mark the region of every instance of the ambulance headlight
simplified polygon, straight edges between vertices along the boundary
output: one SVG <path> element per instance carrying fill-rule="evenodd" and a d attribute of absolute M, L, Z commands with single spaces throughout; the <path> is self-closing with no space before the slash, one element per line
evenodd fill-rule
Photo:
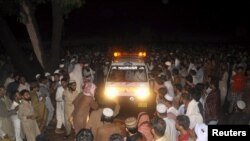
<path fill-rule="evenodd" d="M 106 97 L 111 99 L 117 96 L 118 92 L 117 88 L 113 87 L 108 87 L 106 88 L 105 89 L 105 93 Z"/>
<path fill-rule="evenodd" d="M 146 87 L 139 87 L 138 89 L 137 87 L 136 94 L 137 98 L 140 100 L 146 100 L 149 96 L 150 93 L 148 88 Z"/>

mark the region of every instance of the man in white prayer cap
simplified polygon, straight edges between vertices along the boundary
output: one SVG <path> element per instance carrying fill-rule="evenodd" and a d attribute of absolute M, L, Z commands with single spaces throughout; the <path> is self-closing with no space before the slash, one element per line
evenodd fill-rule
<path fill-rule="evenodd" d="M 235 112 L 228 117 L 228 124 L 239 125 L 247 125 L 249 123 L 250 119 L 250 115 L 245 111 L 246 105 L 246 104 L 243 100 L 239 100 L 236 102 L 235 111 Z"/>
<path fill-rule="evenodd" d="M 126 130 L 124 126 L 124 125 L 116 123 L 113 122 L 113 117 L 114 111 L 110 108 L 104 108 L 103 111 L 102 118 L 101 120 L 103 121 L 104 125 L 103 125 L 97 129 L 96 136 L 96 141 L 108 141 L 111 135 L 115 133 L 121 134 L 124 138 L 126 135 Z"/>
<path fill-rule="evenodd" d="M 167 108 L 165 104 L 161 103 L 159 103 L 159 105 L 158 103 L 156 107 L 157 115 L 157 116 L 161 118 L 165 121 L 166 125 L 165 135 L 167 139 L 167 140 L 172 141 L 176 141 L 177 132 L 175 126 L 175 120 L 171 118 L 170 119 L 167 115 Z"/>
<path fill-rule="evenodd" d="M 164 99 L 165 97 L 164 102 L 164 103 L 168 109 L 167 114 L 168 112 L 168 117 L 171 118 L 175 119 L 179 114 L 178 110 L 173 106 L 173 98 L 174 100 L 173 96 L 172 96 L 167 93 L 166 95 L 165 93 Z M 170 115 L 174 115 L 175 116 L 170 116 Z"/>
<path fill-rule="evenodd" d="M 52 80 L 51 74 L 48 72 L 47 71 L 44 75 L 48 80 Z"/>
<path fill-rule="evenodd" d="M 107 103 L 101 99 L 97 99 L 98 108 L 93 110 L 90 114 L 89 119 L 87 122 L 86 127 L 87 129 L 91 129 L 92 132 L 94 136 L 95 139 L 96 137 L 96 132 L 98 128 L 104 124 L 103 110 L 107 107 Z M 113 115 L 113 117 L 116 117 L 119 113 L 120 107 L 118 99 L 116 102 L 115 100 L 115 104 L 114 108 L 112 106 L 112 109 L 114 109 Z"/>

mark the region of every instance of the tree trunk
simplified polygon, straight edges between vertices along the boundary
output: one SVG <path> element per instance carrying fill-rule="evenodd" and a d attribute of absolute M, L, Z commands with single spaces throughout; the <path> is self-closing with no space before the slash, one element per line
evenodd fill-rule
<path fill-rule="evenodd" d="M 24 53 L 18 43 L 12 32 L 9 27 L 6 21 L 0 16 L 0 39 L 1 43 L 5 49 L 7 53 L 10 57 L 13 64 L 18 71 L 26 77 L 29 81 L 33 80 L 35 75 L 37 72 L 41 72 L 42 68 L 40 68 L 34 65 L 31 66 L 31 65 L 28 60 L 28 56 L 24 54 Z"/>
<path fill-rule="evenodd" d="M 21 13 L 25 19 L 24 23 L 28 32 L 32 45 L 33 48 L 36 56 L 39 62 L 43 69 L 45 69 L 44 62 L 43 64 L 42 48 L 42 44 L 41 39 L 39 33 L 38 27 L 33 13 L 31 9 L 31 5 L 26 1 L 22 1 L 21 4 L 21 8 L 23 13 Z"/>
<path fill-rule="evenodd" d="M 51 47 L 51 51 L 50 53 L 51 57 L 51 61 L 53 65 L 49 67 L 52 71 L 53 70 L 57 69 L 58 63 L 59 65 L 60 57 L 60 53 L 62 37 L 63 23 L 64 25 L 63 13 L 61 4 L 61 0 L 52 0 L 52 13 L 53 21 L 52 34 Z"/>

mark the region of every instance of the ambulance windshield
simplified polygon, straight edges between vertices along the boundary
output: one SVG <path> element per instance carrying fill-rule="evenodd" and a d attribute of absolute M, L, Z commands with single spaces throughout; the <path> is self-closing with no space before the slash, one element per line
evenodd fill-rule
<path fill-rule="evenodd" d="M 109 73 L 107 77 L 107 81 L 114 82 L 147 82 L 147 78 L 148 79 L 146 74 L 146 70 L 144 66 L 134 66 L 128 65 L 130 66 L 111 66 L 110 72 Z"/>

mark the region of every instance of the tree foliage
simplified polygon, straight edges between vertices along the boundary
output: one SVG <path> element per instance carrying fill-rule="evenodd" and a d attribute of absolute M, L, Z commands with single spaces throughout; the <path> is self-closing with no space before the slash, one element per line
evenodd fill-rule
<path fill-rule="evenodd" d="M 51 54 L 54 54 L 52 59 L 50 60 L 56 60 L 51 62 L 56 63 L 58 63 L 60 51 L 62 36 L 61 32 L 62 32 L 64 20 L 72 10 L 79 8 L 84 4 L 86 3 L 86 0 L 0 0 L 0 14 L 3 15 L 13 15 L 13 14 L 17 15 L 17 21 L 18 21 L 26 25 L 27 30 L 31 39 L 32 44 L 34 52 L 41 65 L 44 67 L 44 62 L 42 42 L 40 37 L 39 34 L 39 29 L 38 25 L 36 21 L 35 13 L 37 8 L 40 4 L 50 3 L 52 4 L 52 8 L 53 26 L 51 44 Z M 59 55 L 55 55 L 56 52 Z"/>
<path fill-rule="evenodd" d="M 32 10 L 35 11 L 37 6 L 40 4 L 44 4 L 44 3 L 53 1 L 58 3 L 61 7 L 64 13 L 64 15 L 68 15 L 73 9 L 79 8 L 84 4 L 86 3 L 86 0 L 0 0 L 0 13 L 2 14 L 6 14 L 11 15 L 20 13 L 19 12 L 19 6 L 21 2 L 25 1 L 29 2 L 32 6 Z"/>
<path fill-rule="evenodd" d="M 86 0 L 52 0 L 50 1 L 59 2 L 58 4 L 61 6 L 64 16 L 67 17 L 68 14 L 74 9 L 79 8 L 84 4 L 86 3 Z"/>

